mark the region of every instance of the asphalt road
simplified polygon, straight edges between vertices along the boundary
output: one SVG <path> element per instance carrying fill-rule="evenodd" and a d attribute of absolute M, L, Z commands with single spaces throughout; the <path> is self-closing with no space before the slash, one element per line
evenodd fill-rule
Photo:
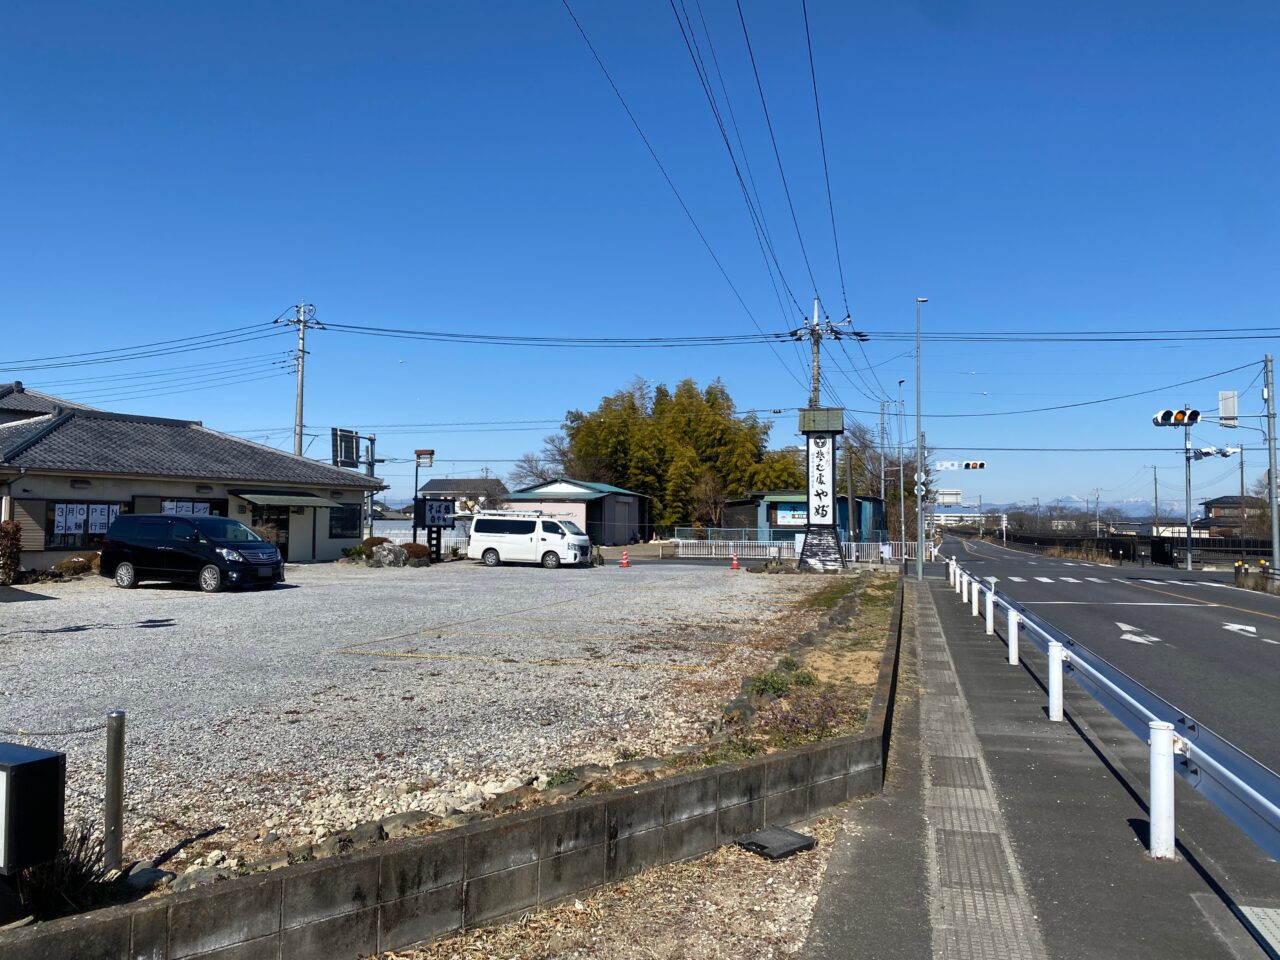
<path fill-rule="evenodd" d="M 977 577 L 997 577 L 997 588 L 1271 768 L 1280 771 L 1280 726 L 1276 722 L 1276 695 L 1280 685 L 1280 597 L 1234 588 L 1229 573 L 1193 572 L 1129 565 L 1119 567 L 1046 557 L 986 543 L 947 538 L 941 555 L 954 556 Z"/>

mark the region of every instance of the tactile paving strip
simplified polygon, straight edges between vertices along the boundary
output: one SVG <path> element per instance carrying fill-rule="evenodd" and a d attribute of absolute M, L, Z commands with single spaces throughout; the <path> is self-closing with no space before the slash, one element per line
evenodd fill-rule
<path fill-rule="evenodd" d="M 1240 909 L 1258 933 L 1274 951 L 1280 953 L 1280 908 L 1269 907 L 1241 906 Z"/>
<path fill-rule="evenodd" d="M 931 898 L 932 953 L 935 960 L 1047 960 L 1047 953 L 1011 846 L 974 726 L 960 687 L 929 588 L 910 586 L 921 670 L 927 688 L 921 698 L 921 729 L 925 800 L 928 811 L 927 846 Z"/>

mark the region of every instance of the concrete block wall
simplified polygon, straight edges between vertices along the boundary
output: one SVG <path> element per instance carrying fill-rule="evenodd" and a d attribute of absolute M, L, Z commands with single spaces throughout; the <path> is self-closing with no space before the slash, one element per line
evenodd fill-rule
<path fill-rule="evenodd" d="M 901 589 L 878 688 L 863 733 L 490 820 L 423 837 L 391 841 L 360 852 L 304 864 L 0 934 L 0 960 L 346 960 L 440 938 L 565 900 L 655 866 L 695 857 L 766 825 L 789 825 L 804 821 L 847 799 L 879 791 L 883 782 L 884 726 L 890 721 L 900 623 Z"/>

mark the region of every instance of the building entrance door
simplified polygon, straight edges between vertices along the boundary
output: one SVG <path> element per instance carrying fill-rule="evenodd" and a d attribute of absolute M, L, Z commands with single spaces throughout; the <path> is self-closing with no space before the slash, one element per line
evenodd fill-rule
<path fill-rule="evenodd" d="M 259 533 L 272 541 L 277 546 L 283 559 L 287 562 L 289 558 L 288 546 L 289 536 L 290 508 L 285 506 L 265 505 L 255 505 L 252 514 L 252 525 Z"/>

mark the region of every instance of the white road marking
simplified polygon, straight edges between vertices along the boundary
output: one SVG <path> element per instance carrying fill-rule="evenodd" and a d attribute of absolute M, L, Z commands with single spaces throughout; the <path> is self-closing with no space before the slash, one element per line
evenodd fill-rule
<path fill-rule="evenodd" d="M 1052 578 L 1040 576 L 1033 578 L 1040 582 L 1051 583 L 1053 582 Z"/>
<path fill-rule="evenodd" d="M 1094 606 L 1122 606 L 1145 607 L 1203 607 L 1207 604 L 1198 603 L 1156 602 L 1105 601 L 1101 602 L 1091 601 L 1044 601 L 1024 600 L 1020 602 L 1024 605 L 1071 605 Z M 1217 607 L 1217 604 L 1209 604 L 1206 606 Z"/>
<path fill-rule="evenodd" d="M 1085 578 L 1090 582 L 1097 583 L 1101 584 L 1106 582 L 1103 578 L 1095 577 L 1089 577 Z"/>
<path fill-rule="evenodd" d="M 1064 566 L 1076 566 L 1077 564 L 1073 562 L 1069 562 L 1065 561 L 1063 563 Z"/>
<path fill-rule="evenodd" d="M 1150 644 L 1161 642 L 1160 638 L 1147 634 L 1141 634 L 1137 633 L 1138 627 L 1120 622 L 1115 622 L 1122 632 L 1120 639 L 1144 645 L 1152 645 Z"/>
<path fill-rule="evenodd" d="M 1154 579 L 1144 579 L 1140 582 L 1157 585 L 1162 585 L 1168 582 Z"/>
<path fill-rule="evenodd" d="M 1020 582 L 1018 583 L 1026 582 L 1024 578 L 1020 577 L 1016 577 L 1010 576 L 1008 579 L 1013 582 Z"/>
<path fill-rule="evenodd" d="M 1072 583 L 1080 583 L 1081 581 L 1075 578 L 1069 577 L 1062 577 L 1058 578 L 1063 582 Z"/>

